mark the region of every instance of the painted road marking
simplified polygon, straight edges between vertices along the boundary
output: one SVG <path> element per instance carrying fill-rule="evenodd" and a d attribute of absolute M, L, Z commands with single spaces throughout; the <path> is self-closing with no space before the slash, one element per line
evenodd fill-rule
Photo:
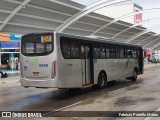
<path fill-rule="evenodd" d="M 65 107 L 63 107 L 58 109 L 45 114 L 42 115 L 45 116 L 49 114 L 51 114 L 55 112 L 61 111 L 72 107 L 78 105 L 82 103 L 84 101 L 81 101 L 67 106 Z"/>
<path fill-rule="evenodd" d="M 54 110 L 54 112 L 61 111 L 65 109 L 70 108 L 77 105 L 82 103 L 84 101 L 81 101 L 67 106 L 65 107 L 59 108 L 61 109 Z"/>

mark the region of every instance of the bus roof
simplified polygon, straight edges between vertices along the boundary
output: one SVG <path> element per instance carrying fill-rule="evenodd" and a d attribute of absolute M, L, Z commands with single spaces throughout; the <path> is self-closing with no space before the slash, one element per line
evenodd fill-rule
<path fill-rule="evenodd" d="M 118 42 L 118 41 L 107 38 L 103 37 L 105 38 L 97 36 L 92 37 L 94 36 L 82 36 L 73 34 L 63 33 L 58 33 L 54 32 L 57 34 L 60 34 L 62 36 L 63 35 L 65 37 L 71 37 L 79 39 L 83 39 L 95 41 L 97 42 L 104 42 L 112 44 L 122 45 L 136 47 L 142 48 L 142 46 L 138 45 L 136 45 L 125 43 Z M 98 38 L 98 41 L 97 40 Z"/>
<path fill-rule="evenodd" d="M 121 45 L 135 47 L 141 48 L 143 47 L 139 45 L 135 45 L 126 43 L 119 42 L 115 40 L 103 37 L 95 36 L 82 36 L 73 34 L 65 33 L 59 33 L 52 31 L 50 32 L 44 32 L 30 33 L 23 36 L 32 36 L 40 34 L 49 34 L 50 33 L 51 34 L 56 33 L 54 34 L 58 34 L 65 37 L 70 37 L 78 39 L 83 39 L 91 41 L 99 42 L 104 42 L 112 44 Z M 98 41 L 97 40 L 98 38 Z"/>

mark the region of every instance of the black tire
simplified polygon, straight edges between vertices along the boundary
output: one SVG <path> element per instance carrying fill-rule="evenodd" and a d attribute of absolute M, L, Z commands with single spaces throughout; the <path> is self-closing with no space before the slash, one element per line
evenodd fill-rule
<path fill-rule="evenodd" d="M 107 83 L 107 79 L 106 75 L 102 72 L 101 72 L 98 77 L 98 82 L 97 87 L 100 89 L 106 87 Z"/>
<path fill-rule="evenodd" d="M 137 69 L 134 69 L 132 78 L 131 79 L 132 81 L 136 81 L 137 79 L 138 72 Z"/>

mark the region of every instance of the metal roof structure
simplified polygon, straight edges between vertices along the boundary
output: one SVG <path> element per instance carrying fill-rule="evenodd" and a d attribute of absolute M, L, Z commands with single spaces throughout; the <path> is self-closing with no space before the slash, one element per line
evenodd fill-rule
<path fill-rule="evenodd" d="M 160 39 L 158 34 L 151 31 L 151 29 L 156 29 L 156 27 L 160 27 L 160 25 L 149 29 L 136 25 L 131 24 L 121 21 L 121 18 L 127 17 L 127 14 L 119 18 L 115 19 L 95 13 L 93 12 L 101 7 L 108 6 L 114 4 L 118 2 L 124 2 L 128 0 L 102 0 L 89 6 L 85 6 L 74 2 L 69 0 L 1 0 L 0 7 L 0 33 L 13 33 L 24 34 L 34 32 L 41 32 L 54 31 L 85 36 L 89 36 L 91 35 L 109 38 L 111 38 L 119 42 L 124 42 L 128 43 L 141 45 L 146 48 L 150 48 L 157 49 L 160 47 Z M 133 16 L 136 13 L 132 13 Z M 152 10 L 158 10 L 154 9 Z"/>

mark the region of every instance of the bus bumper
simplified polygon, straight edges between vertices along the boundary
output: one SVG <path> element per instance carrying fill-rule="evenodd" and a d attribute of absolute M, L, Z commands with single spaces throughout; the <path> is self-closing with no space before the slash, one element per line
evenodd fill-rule
<path fill-rule="evenodd" d="M 40 87 L 45 88 L 50 88 L 51 86 L 51 80 L 50 79 L 44 80 L 35 80 L 23 78 L 21 78 L 21 86 L 28 87 L 37 87 L 42 88 Z"/>

